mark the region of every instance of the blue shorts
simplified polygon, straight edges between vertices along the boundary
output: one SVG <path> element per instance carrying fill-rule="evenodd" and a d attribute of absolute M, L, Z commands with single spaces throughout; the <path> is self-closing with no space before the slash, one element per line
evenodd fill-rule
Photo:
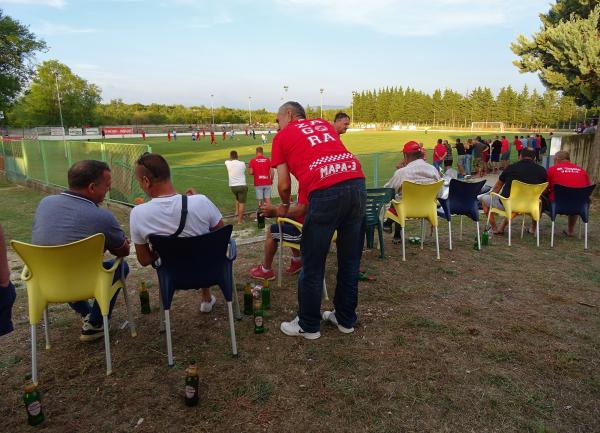
<path fill-rule="evenodd" d="M 263 186 L 255 186 L 256 200 L 261 200 L 270 199 L 272 187 L 269 185 L 265 185 Z"/>
<path fill-rule="evenodd" d="M 12 314 L 12 307 L 15 301 L 16 297 L 16 293 L 14 285 L 10 281 L 8 287 L 0 287 L 0 336 L 7 334 L 13 331 Z"/>
<path fill-rule="evenodd" d="M 300 243 L 302 232 L 293 225 L 289 223 L 282 223 L 281 227 L 282 227 L 283 240 L 287 242 Z M 272 237 L 276 242 L 280 242 L 279 228 L 277 224 L 272 224 L 270 228 Z"/>

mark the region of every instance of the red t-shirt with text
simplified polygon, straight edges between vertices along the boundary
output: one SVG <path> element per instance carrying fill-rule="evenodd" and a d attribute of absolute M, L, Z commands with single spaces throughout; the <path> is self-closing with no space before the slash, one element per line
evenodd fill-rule
<path fill-rule="evenodd" d="M 547 171 L 547 175 L 549 186 L 549 197 L 552 202 L 554 199 L 554 195 L 553 186 L 557 184 L 569 187 L 582 187 L 589 186 L 591 183 L 587 172 L 582 168 L 568 161 L 563 161 L 549 168 Z"/>
<path fill-rule="evenodd" d="M 300 188 L 308 198 L 313 191 L 327 188 L 344 181 L 357 178 L 364 178 L 360 163 L 356 157 L 346 149 L 332 125 L 327 121 L 318 118 L 309 120 L 294 120 L 276 134 L 272 144 L 272 166 L 276 167 L 280 164 L 287 163 L 290 171 L 298 180 Z"/>
<path fill-rule="evenodd" d="M 271 163 L 270 159 L 266 157 L 261 155 L 254 158 L 249 161 L 249 168 L 253 169 L 254 185 L 257 186 L 269 186 L 272 184 L 271 173 Z"/>

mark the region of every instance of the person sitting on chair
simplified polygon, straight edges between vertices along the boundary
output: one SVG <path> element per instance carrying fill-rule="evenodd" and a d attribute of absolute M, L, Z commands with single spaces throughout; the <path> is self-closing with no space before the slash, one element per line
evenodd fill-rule
<path fill-rule="evenodd" d="M 264 258 L 263 263 L 255 267 L 250 270 L 250 277 L 258 279 L 266 279 L 271 280 L 275 279 L 275 275 L 272 269 L 272 263 L 278 247 L 278 242 L 281 242 L 278 224 L 272 224 L 266 236 L 264 248 Z M 281 234 L 283 241 L 292 242 L 300 244 L 302 232 L 292 224 L 285 222 L 281 226 Z M 303 224 L 307 206 L 307 203 L 296 203 L 289 208 L 287 217 Z M 302 268 L 302 263 L 299 249 L 291 248 L 293 256 L 289 268 L 285 269 L 287 274 L 297 274 Z M 277 207 L 266 203 L 261 208 L 261 213 L 267 217 L 277 217 Z M 301 194 L 299 194 L 299 200 L 306 201 L 305 199 L 301 199 Z"/>
<path fill-rule="evenodd" d="M 93 160 L 84 160 L 75 163 L 68 171 L 68 190 L 62 193 L 45 197 L 39 203 L 35 213 L 32 232 L 32 243 L 36 245 L 53 246 L 71 243 L 99 233 L 105 235 L 105 249 L 117 257 L 129 256 L 130 244 L 114 215 L 109 211 L 98 206 L 104 199 L 111 186 L 111 170 L 105 162 Z M 83 325 L 80 337 L 80 341 L 91 341 L 103 337 L 103 318 L 98 304 L 95 300 L 91 308 L 87 300 L 68 304 L 83 318 Z M 109 319 L 117 297 L 117 291 L 110 302 Z M 121 265 L 116 270 L 113 283 L 121 278 Z M 108 269 L 112 266 L 114 260 L 104 261 L 104 267 Z M 127 263 L 122 261 L 126 276 L 128 272 Z"/>
<path fill-rule="evenodd" d="M 218 229 L 224 226 L 221 213 L 215 205 L 204 195 L 195 193 L 191 188 L 186 191 L 187 199 L 187 214 L 182 215 L 182 195 L 177 193 L 171 179 L 169 166 L 166 160 L 159 154 L 145 153 L 136 161 L 135 172 L 136 178 L 142 190 L 151 197 L 150 201 L 135 207 L 130 213 L 130 230 L 138 261 L 143 267 L 152 264 L 158 257 L 149 244 L 149 235 L 155 235 L 189 237 L 201 235 Z M 216 301 L 209 288 L 202 288 L 202 298 L 200 309 L 202 313 L 210 313 Z"/>
<path fill-rule="evenodd" d="M 510 195 L 511 185 L 513 180 L 517 180 L 529 184 L 538 184 L 546 182 L 547 178 L 546 170 L 542 166 L 535 164 L 535 149 L 529 148 L 523 148 L 521 154 L 521 159 L 517 162 L 510 165 L 500 173 L 499 178 L 491 192 L 498 193 L 507 199 Z M 485 215 L 489 212 L 490 206 L 499 209 L 503 209 L 502 203 L 498 197 L 492 196 L 489 192 L 479 196 Z M 509 221 L 505 217 L 499 229 L 496 225 L 493 212 L 489 220 L 494 233 L 498 235 L 502 235 Z M 535 233 L 536 226 L 536 222 L 532 220 L 532 227 L 530 233 Z"/>
<path fill-rule="evenodd" d="M 0 224 L 0 336 L 7 334 L 13 331 L 12 314 L 12 307 L 16 298 L 16 293 L 15 288 L 10 279 L 10 272 L 8 263 L 6 245 L 2 227 Z"/>
<path fill-rule="evenodd" d="M 547 174 L 549 186 L 547 190 L 542 196 L 543 210 L 550 210 L 550 202 L 554 201 L 554 185 L 560 185 L 570 187 L 585 187 L 591 184 L 588 174 L 584 169 L 575 164 L 570 162 L 570 154 L 566 151 L 558 151 L 554 157 L 554 165 L 548 169 Z M 578 215 L 568 215 L 568 229 L 562 233 L 569 237 L 574 236 L 574 230 Z"/>

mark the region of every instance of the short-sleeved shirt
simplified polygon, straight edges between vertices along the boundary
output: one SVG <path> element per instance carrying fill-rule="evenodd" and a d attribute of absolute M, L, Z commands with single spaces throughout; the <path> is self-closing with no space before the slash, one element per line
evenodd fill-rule
<path fill-rule="evenodd" d="M 510 145 L 509 141 L 505 138 L 501 140 L 502 147 L 501 145 L 501 153 L 505 153 L 509 151 L 510 149 Z"/>
<path fill-rule="evenodd" d="M 446 155 L 444 159 L 445 161 L 449 161 L 453 159 L 452 148 L 450 144 L 449 143 L 445 145 L 446 149 Z"/>
<path fill-rule="evenodd" d="M 66 244 L 80 240 L 98 233 L 105 234 L 105 250 L 112 250 L 120 248 L 125 243 L 125 235 L 114 215 L 107 210 L 99 207 L 89 199 L 79 194 L 68 191 L 57 195 L 47 196 L 40 201 L 35 213 L 32 232 L 32 243 L 36 245 L 50 246 Z"/>
<path fill-rule="evenodd" d="M 180 194 L 167 197 L 157 197 L 148 202 L 134 207 L 130 215 L 130 230 L 132 242 L 137 245 L 143 245 L 148 243 L 148 238 L 151 234 L 168 236 L 176 232 L 179 226 L 181 218 L 182 198 Z M 185 226 L 179 237 L 188 237 L 200 235 L 207 233 L 221 221 L 222 215 L 216 206 L 205 196 L 201 194 L 188 196 L 188 212 Z"/>
<path fill-rule="evenodd" d="M 491 146 L 492 148 L 492 154 L 494 155 L 498 155 L 501 153 L 502 145 L 501 141 L 499 140 L 494 140 L 494 141 Z"/>
<path fill-rule="evenodd" d="M 529 141 L 529 147 L 533 149 L 539 148 L 538 147 L 537 141 L 535 137 L 531 137 Z"/>
<path fill-rule="evenodd" d="M 500 174 L 499 179 L 504 183 L 501 195 L 508 198 L 510 195 L 511 185 L 513 180 L 518 180 L 525 183 L 532 184 L 539 184 L 547 181 L 547 173 L 543 166 L 536 164 L 532 159 L 523 159 L 510 165 Z"/>
<path fill-rule="evenodd" d="M 229 182 L 229 186 L 245 186 L 246 184 L 245 172 L 246 166 L 244 162 L 239 160 L 226 160 L 225 163 L 228 173 Z"/>
<path fill-rule="evenodd" d="M 298 180 L 300 187 L 308 198 L 313 191 L 324 189 L 342 182 L 352 179 L 364 177 L 359 160 L 346 149 L 332 125 L 327 121 L 318 118 L 307 120 L 294 120 L 276 134 L 273 140 L 272 153 L 272 166 L 276 167 L 281 164 L 287 163 L 289 170 Z"/>
<path fill-rule="evenodd" d="M 521 140 L 523 147 L 524 148 L 530 147 L 529 146 L 529 142 L 528 138 L 524 137 Z"/>
<path fill-rule="evenodd" d="M 482 142 L 476 141 L 473 145 L 473 149 L 474 157 L 477 158 L 482 158 L 484 151 L 487 149 L 488 145 Z"/>
<path fill-rule="evenodd" d="M 446 146 L 441 143 L 440 144 L 436 144 L 433 154 L 433 161 L 436 162 L 441 161 L 444 159 L 442 155 L 447 152 Z"/>
<path fill-rule="evenodd" d="M 514 143 L 515 145 L 516 150 L 519 151 L 523 149 L 523 144 L 520 139 L 515 139 Z"/>
<path fill-rule="evenodd" d="M 455 145 L 457 151 L 457 155 L 465 155 L 466 153 L 464 144 L 461 142 L 457 142 Z"/>
<path fill-rule="evenodd" d="M 552 202 L 554 199 L 554 194 L 553 187 L 557 184 L 569 187 L 585 187 L 591 184 L 589 177 L 586 171 L 579 166 L 568 161 L 561 161 L 560 163 L 556 164 L 548 169 L 547 173 L 549 185 L 549 198 Z"/>
<path fill-rule="evenodd" d="M 254 158 L 249 161 L 249 167 L 253 170 L 254 184 L 256 186 L 269 186 L 272 184 L 271 173 L 271 163 L 270 159 L 261 155 Z"/>

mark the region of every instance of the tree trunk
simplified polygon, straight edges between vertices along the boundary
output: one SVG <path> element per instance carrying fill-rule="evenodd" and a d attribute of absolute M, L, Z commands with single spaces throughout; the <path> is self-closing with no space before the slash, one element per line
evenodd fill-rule
<path fill-rule="evenodd" d="M 596 131 L 592 147 L 590 154 L 589 163 L 587 169 L 591 182 L 597 184 L 600 180 L 600 125 L 596 126 Z M 596 187 L 595 194 L 596 195 L 600 194 L 600 190 Z"/>

